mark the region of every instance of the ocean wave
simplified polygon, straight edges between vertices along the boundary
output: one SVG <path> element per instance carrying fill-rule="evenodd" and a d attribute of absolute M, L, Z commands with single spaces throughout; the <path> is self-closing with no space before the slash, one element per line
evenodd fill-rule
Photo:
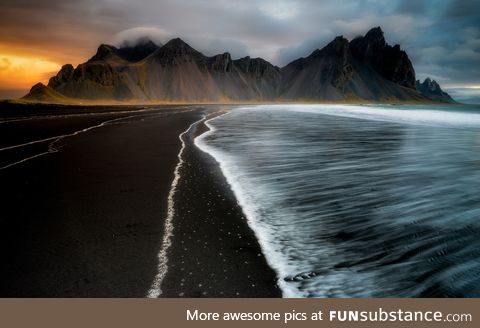
<path fill-rule="evenodd" d="M 404 105 L 400 106 L 396 105 L 369 105 L 307 105 L 289 105 L 287 110 L 299 112 L 311 113 L 325 115 L 330 115 L 362 119 L 403 123 L 428 125 L 439 126 L 455 126 L 480 127 L 480 112 L 467 111 L 467 107 L 457 106 L 434 106 L 435 109 L 427 109 L 433 106 L 420 105 L 412 106 Z M 279 108 L 282 109 L 285 107 L 280 105 Z M 465 107 L 465 111 L 461 110 Z M 444 109 L 439 110 L 435 108 Z"/>
<path fill-rule="evenodd" d="M 361 106 L 321 105 L 279 105 L 241 108 L 207 122 L 210 131 L 195 139 L 195 144 L 216 159 L 258 239 L 269 265 L 275 270 L 285 297 L 375 297 L 462 296 L 478 296 L 480 269 L 479 253 L 480 211 L 480 196 L 477 191 L 480 180 L 480 140 L 475 118 L 479 115 L 453 111 L 444 113 L 435 107 L 411 110 Z"/>

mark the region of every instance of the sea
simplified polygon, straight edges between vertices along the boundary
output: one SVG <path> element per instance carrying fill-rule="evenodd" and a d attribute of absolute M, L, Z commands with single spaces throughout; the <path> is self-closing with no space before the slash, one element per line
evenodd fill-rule
<path fill-rule="evenodd" d="M 284 297 L 480 297 L 480 106 L 402 105 L 260 105 L 235 108 L 226 114 L 207 121 L 210 131 L 196 138 L 195 145 L 215 158 L 241 206 L 269 264 L 276 273 Z"/>

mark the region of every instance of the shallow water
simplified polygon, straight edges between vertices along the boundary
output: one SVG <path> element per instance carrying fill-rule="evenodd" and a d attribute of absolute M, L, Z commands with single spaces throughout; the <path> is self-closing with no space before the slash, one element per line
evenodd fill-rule
<path fill-rule="evenodd" d="M 257 236 L 270 265 L 277 273 L 285 297 L 416 297 L 427 296 L 480 297 L 480 108 L 470 107 L 406 106 L 282 105 L 239 108 L 208 122 L 212 130 L 196 139 L 196 144 L 216 158 Z"/>

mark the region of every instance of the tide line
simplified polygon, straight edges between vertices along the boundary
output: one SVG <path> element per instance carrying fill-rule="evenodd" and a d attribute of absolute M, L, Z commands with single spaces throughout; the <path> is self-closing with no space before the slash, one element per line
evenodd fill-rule
<path fill-rule="evenodd" d="M 58 149 L 53 147 L 54 144 L 62 139 L 75 136 L 79 134 L 87 132 L 91 130 L 105 126 L 109 124 L 115 123 L 118 121 L 135 117 L 142 117 L 138 115 L 133 115 L 131 116 L 125 117 L 109 120 L 97 125 L 91 126 L 87 128 L 73 132 L 73 133 L 51 137 L 43 139 L 33 141 L 21 144 L 0 148 L 0 151 L 3 151 L 18 148 L 49 141 L 53 141 L 49 144 L 48 151 L 44 152 L 28 157 L 1 167 L 0 166 L 0 170 L 6 169 L 15 165 L 20 164 L 32 159 L 37 158 L 41 156 L 58 152 Z"/>
<path fill-rule="evenodd" d="M 173 220 L 175 215 L 174 198 L 180 178 L 180 170 L 184 164 L 183 155 L 186 144 L 183 138 L 187 135 L 193 126 L 198 123 L 202 122 L 205 118 L 202 119 L 191 124 L 186 131 L 182 132 L 179 136 L 182 146 L 177 156 L 178 162 L 174 171 L 174 178 L 172 182 L 168 196 L 167 212 L 167 216 L 165 220 L 164 231 L 161 247 L 157 257 L 158 257 L 157 273 L 149 290 L 146 297 L 151 298 L 158 298 L 162 293 L 161 286 L 168 270 L 168 260 L 167 253 L 172 243 L 171 238 L 173 234 Z"/>

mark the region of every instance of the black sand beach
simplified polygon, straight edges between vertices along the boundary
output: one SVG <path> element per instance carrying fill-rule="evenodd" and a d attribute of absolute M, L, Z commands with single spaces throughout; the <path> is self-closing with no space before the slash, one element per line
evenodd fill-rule
<path fill-rule="evenodd" d="M 88 109 L 89 115 L 77 108 L 72 116 L 63 108 L 57 116 L 54 109 L 43 109 L 40 116 L 33 118 L 24 111 L 18 121 L 11 112 L 0 112 L 4 120 L 0 124 L 0 158 L 2 189 L 1 242 L 2 274 L 0 286 L 0 297 L 145 297 L 157 272 L 157 258 L 163 235 L 168 195 L 181 144 L 178 136 L 191 124 L 216 108 L 184 106 L 158 106 L 153 109 L 127 108 Z M 254 237 L 244 220 L 234 198 L 214 161 L 194 147 L 189 138 L 185 152 L 185 163 L 175 200 L 179 215 L 174 220 L 174 235 L 168 256 L 169 270 L 163 286 L 163 296 L 280 296 L 273 273 L 266 264 Z M 47 140 L 20 147 L 13 146 L 41 139 Z"/>
<path fill-rule="evenodd" d="M 185 146 L 183 157 L 185 162 L 180 171 L 181 177 L 175 199 L 176 203 L 172 245 L 168 251 L 169 268 L 162 285 L 162 295 L 168 297 L 281 297 L 281 291 L 276 285 L 275 273 L 268 266 L 256 238 L 247 223 L 241 208 L 238 204 L 217 163 L 213 158 L 196 147 L 193 142 L 194 138 L 208 129 L 202 121 L 191 128 L 189 135 L 184 136 Z"/>

